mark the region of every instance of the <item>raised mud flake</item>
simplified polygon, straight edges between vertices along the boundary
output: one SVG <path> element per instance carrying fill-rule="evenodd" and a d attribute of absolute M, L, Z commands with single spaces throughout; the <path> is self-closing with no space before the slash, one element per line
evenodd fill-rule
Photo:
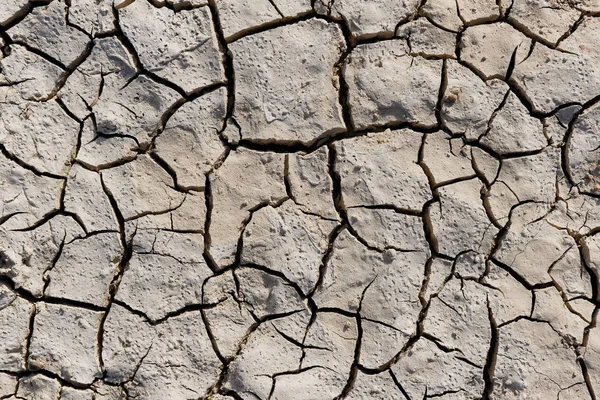
<path fill-rule="evenodd" d="M 205 176 L 213 167 L 215 163 L 225 151 L 218 134 L 221 129 L 226 111 L 227 99 L 225 89 L 221 88 L 185 104 L 174 113 L 168 120 L 162 133 L 155 140 L 155 153 L 169 164 L 174 170 L 177 176 L 177 183 L 182 186 L 193 188 L 203 188 L 205 184 Z"/>
<path fill-rule="evenodd" d="M 70 170 L 66 185 L 64 199 L 64 206 L 66 210 L 75 213 L 81 220 L 89 232 L 105 230 L 117 230 L 117 221 L 112 208 L 110 202 L 103 189 L 100 175 L 96 172 L 87 170 L 76 163 Z"/>
<path fill-rule="evenodd" d="M 139 231 L 133 239 L 134 252 L 126 267 L 115 299 L 123 302 L 133 309 L 143 312 L 152 321 L 159 320 L 185 307 L 202 303 L 200 289 L 204 280 L 209 277 L 211 273 L 202 256 L 203 248 L 203 236 L 198 234 L 190 234 L 160 231 Z M 140 248 L 138 244 L 138 236 L 142 242 L 147 234 L 151 248 Z"/>
<path fill-rule="evenodd" d="M 217 0 L 216 3 L 219 13 L 219 19 L 220 19 L 225 37 L 230 37 L 235 34 L 243 33 L 248 29 L 273 21 L 279 20 L 282 17 L 271 1 L 267 0 Z"/>
<path fill-rule="evenodd" d="M 514 93 L 510 92 L 508 95 L 502 108 L 495 113 L 488 125 L 489 127 L 486 133 L 480 139 L 481 144 L 501 155 L 514 153 L 540 151 L 549 144 L 545 137 L 542 121 L 530 116 L 529 112 Z"/>
<path fill-rule="evenodd" d="M 50 62 L 41 56 L 28 50 L 24 46 L 16 45 L 9 45 L 5 47 L 6 57 L 1 58 L 0 64 L 3 74 L 3 79 L 15 89 L 19 92 L 21 97 L 26 100 L 42 100 L 50 98 L 57 89 L 57 83 L 65 72 L 62 68 Z"/>
<path fill-rule="evenodd" d="M 52 400 L 57 399 L 61 392 L 61 386 L 58 380 L 39 374 L 36 374 L 28 376 L 19 379 L 19 385 L 15 399 L 23 399 L 23 398 L 35 400 Z"/>
<path fill-rule="evenodd" d="M 123 252 L 118 233 L 102 233 L 85 238 L 75 240 L 63 246 L 60 256 L 46 277 L 49 282 L 45 292 L 48 296 L 80 301 L 99 306 L 107 306 L 109 302 L 109 286 L 115 274 Z M 83 286 L 87 290 L 82 290 Z"/>
<path fill-rule="evenodd" d="M 527 57 L 530 45 L 530 40 L 520 32 L 506 23 L 502 22 L 501 23 L 487 24 L 470 27 L 463 33 L 460 44 L 461 49 L 461 59 L 470 65 L 487 79 L 497 78 L 504 79 L 509 71 L 509 66 L 513 57 L 515 64 L 519 64 Z"/>
<path fill-rule="evenodd" d="M 581 371 L 576 361 L 576 355 L 574 349 L 566 342 L 545 322 L 536 322 L 525 320 L 520 320 L 500 328 L 499 333 L 498 353 L 496 361 L 495 372 L 494 398 L 511 399 L 521 399 L 524 393 L 536 393 L 541 398 L 556 398 L 558 393 L 574 385 L 584 383 Z"/>
<path fill-rule="evenodd" d="M 432 126 L 436 124 L 435 110 L 441 83 L 442 67 L 442 60 L 428 59 L 410 56 L 408 47 L 405 40 L 390 40 L 356 46 L 346 59 L 344 71 L 349 88 L 349 103 L 353 121 L 358 129 L 390 123 L 410 123 L 420 126 Z"/>
<path fill-rule="evenodd" d="M 327 0 L 318 0 L 315 4 L 315 8 L 320 13 L 345 20 L 348 24 L 351 31 L 354 36 L 374 36 L 381 34 L 388 36 L 393 36 L 397 25 L 406 20 L 415 14 L 419 5 L 418 0 L 402 0 L 398 1 L 390 0 L 378 0 L 366 2 L 347 0 L 339 0 L 335 1 Z"/>
<path fill-rule="evenodd" d="M 346 207 L 369 205 L 390 205 L 400 209 L 420 212 L 423 206 L 432 196 L 427 177 L 417 162 L 422 138 L 421 134 L 408 130 L 397 130 L 340 141 L 336 161 L 336 171 L 340 175 L 343 199 Z"/>
<path fill-rule="evenodd" d="M 512 214 L 511 223 L 505 236 L 498 247 L 496 257 L 499 261 L 508 266 L 532 285 L 539 283 L 549 282 L 551 278 L 548 272 L 554 263 L 558 261 L 575 244 L 575 240 L 565 232 L 552 226 L 543 218 L 544 208 L 531 203 L 517 207 Z"/>
<path fill-rule="evenodd" d="M 457 351 L 443 351 L 432 341 L 422 338 L 414 344 L 392 368 L 393 373 L 404 390 L 414 399 L 425 398 L 446 393 L 458 393 L 459 397 L 456 398 L 473 400 L 480 397 L 483 389 L 482 369 L 460 359 L 461 353 Z"/>
<path fill-rule="evenodd" d="M 0 369 L 3 371 L 20 372 L 25 370 L 25 361 L 27 337 L 29 333 L 29 319 L 32 314 L 33 307 L 29 302 L 18 296 L 3 282 L 0 286 L 0 328 Z M 0 388 L 3 386 L 0 381 Z"/>
<path fill-rule="evenodd" d="M 185 194 L 174 190 L 172 177 L 147 155 L 140 155 L 137 159 L 124 165 L 102 171 L 101 176 L 105 186 L 115 199 L 120 211 L 125 219 L 134 219 L 149 213 L 159 213 L 171 210 L 182 204 Z"/>
<path fill-rule="evenodd" d="M 147 1 L 136 1 L 119 10 L 119 22 L 125 34 L 133 44 L 145 69 L 181 87 L 188 93 L 217 82 L 224 81 L 224 72 L 217 44 L 217 40 L 208 7 L 202 7 L 189 10 L 183 10 L 175 13 L 166 7 L 156 8 Z"/>
<path fill-rule="evenodd" d="M 246 263 L 257 264 L 282 273 L 290 280 L 298 285 L 306 295 L 313 289 L 318 279 L 321 261 L 328 248 L 328 239 L 336 223 L 319 217 L 302 213 L 289 199 L 282 206 L 275 208 L 268 206 L 257 211 L 253 215 L 243 234 L 243 247 L 241 255 L 242 264 Z"/>
<path fill-rule="evenodd" d="M 340 28 L 335 24 L 318 19 L 309 20 L 276 28 L 242 38 L 228 46 L 233 54 L 233 62 L 236 75 L 236 103 L 234 115 L 240 125 L 242 138 L 260 142 L 313 143 L 317 138 L 330 135 L 345 130 L 339 98 L 339 83 L 333 72 L 346 45 Z"/>
<path fill-rule="evenodd" d="M 233 261 L 237 250 L 238 238 L 244 226 L 244 221 L 250 216 L 252 211 L 263 206 L 278 204 L 286 198 L 286 192 L 284 182 L 284 155 L 269 153 L 261 153 L 240 148 L 229 155 L 222 166 L 209 176 L 213 203 L 209 233 L 211 239 L 210 248 L 210 253 L 218 265 L 222 267 Z"/>
<path fill-rule="evenodd" d="M 294 202 L 298 204 L 304 212 L 318 215 L 324 218 L 333 219 L 340 219 L 335 208 L 333 197 L 333 183 L 328 169 L 329 155 L 330 153 L 326 147 L 322 147 L 311 154 L 294 154 L 288 156 L 288 178 Z"/>
<path fill-rule="evenodd" d="M 34 363 L 49 371 L 74 384 L 83 385 L 91 384 L 94 380 L 102 375 L 97 357 L 98 347 L 97 334 L 101 313 L 69 306 L 44 303 L 38 303 L 32 335 L 28 362 L 30 366 Z"/>
<path fill-rule="evenodd" d="M 12 154 L 40 171 L 56 175 L 66 176 L 76 146 L 79 129 L 79 123 L 71 118 L 54 99 L 47 102 L 12 101 L 2 105 L 2 112 L 0 116 L 0 143 Z"/>
<path fill-rule="evenodd" d="M 113 1 L 109 0 L 72 0 L 68 10 L 68 18 L 70 23 L 82 29 L 90 35 L 104 34 L 115 30 L 116 26 L 113 11 Z"/>
<path fill-rule="evenodd" d="M 571 1 L 555 0 L 519 0 L 512 2 L 505 0 L 501 0 L 501 7 L 505 10 L 510 7 L 510 12 L 508 16 L 508 21 L 528 34 L 535 37 L 539 41 L 548 43 L 552 45 L 557 45 L 562 37 L 568 34 L 570 30 L 579 18 L 581 14 L 578 10 L 570 7 L 575 2 Z"/>
<path fill-rule="evenodd" d="M 456 183 L 439 188 L 440 203 L 431 205 L 429 212 L 433 232 L 437 240 L 440 253 L 453 257 L 464 251 L 474 251 L 486 255 L 492 247 L 492 242 L 498 230 L 489 219 L 487 215 L 481 199 L 481 193 L 484 188 L 483 184 L 477 179 L 472 179 Z"/>
<path fill-rule="evenodd" d="M 560 170 L 560 154 L 557 148 L 548 147 L 539 153 L 531 155 L 506 159 L 502 161 L 499 173 L 487 196 L 491 213 L 498 223 L 505 224 L 512 208 L 520 203 L 533 201 L 548 208 L 556 198 L 556 184 L 557 176 Z"/>
<path fill-rule="evenodd" d="M 89 39 L 84 33 L 68 25 L 66 19 L 67 5 L 59 1 L 53 1 L 49 5 L 35 8 L 18 24 L 6 31 L 15 43 L 23 43 L 49 55 L 60 63 L 65 66 L 69 66 L 75 62 L 84 52 L 88 45 Z"/>
<path fill-rule="evenodd" d="M 405 214 L 392 209 L 380 208 L 355 207 L 347 209 L 348 219 L 352 227 L 357 233 L 359 237 L 365 241 L 370 246 L 382 251 L 393 249 L 401 251 L 419 251 L 425 253 L 429 253 L 429 246 L 426 239 L 423 227 L 423 221 L 420 216 Z"/>
<path fill-rule="evenodd" d="M 20 166 L 15 162 L 1 156 L 0 161 L 0 198 L 2 202 L 2 210 L 0 218 L 13 218 L 13 228 L 24 228 L 45 216 L 59 207 L 59 194 L 64 184 L 63 180 L 55 179 L 37 174 Z"/>
<path fill-rule="evenodd" d="M 445 125 L 455 134 L 464 134 L 468 140 L 474 140 L 484 134 L 488 128 L 488 124 L 494 112 L 501 104 L 508 89 L 507 85 L 499 79 L 493 79 L 484 81 L 466 67 L 450 59 L 447 63 L 447 88 L 443 100 L 441 110 L 441 118 Z"/>
<path fill-rule="evenodd" d="M 600 124 L 600 107 L 594 107 L 583 112 L 574 123 L 572 131 L 567 143 L 568 167 L 570 177 L 581 191 L 593 194 L 600 194 L 600 139 L 597 134 Z"/>
<path fill-rule="evenodd" d="M 167 396 L 174 398 L 187 398 L 204 395 L 218 378 L 221 369 L 221 365 L 212 347 L 199 311 L 193 311 L 171 318 L 156 328 L 157 335 L 141 361 L 132 381 L 125 386 L 130 396 L 153 400 L 163 399 Z"/>
<path fill-rule="evenodd" d="M 17 215 L 5 222 L 0 229 L 0 275 L 8 277 L 14 283 L 16 288 L 22 288 L 36 297 L 41 297 L 43 293 L 45 272 L 52 268 L 54 260 L 58 254 L 60 245 L 64 241 L 69 241 L 76 237 L 84 234 L 79 225 L 70 217 L 56 216 L 35 229 L 21 230 L 34 222 L 25 218 L 21 215 Z"/>
<path fill-rule="evenodd" d="M 554 110 L 558 107 L 573 102 L 582 104 L 597 96 L 600 86 L 600 47 L 596 39 L 600 25 L 600 21 L 596 18 L 585 18 L 579 27 L 560 44 L 561 51 L 553 50 L 544 46 L 536 46 L 529 57 L 521 63 L 516 65 L 511 81 L 524 91 L 530 100 L 534 110 L 546 113 Z"/>

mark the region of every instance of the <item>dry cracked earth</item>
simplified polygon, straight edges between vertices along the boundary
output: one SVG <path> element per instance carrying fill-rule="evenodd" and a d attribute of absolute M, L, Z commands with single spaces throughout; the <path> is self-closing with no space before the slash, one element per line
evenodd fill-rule
<path fill-rule="evenodd" d="M 597 399 L 600 395 L 600 327 L 598 323 L 600 260 L 600 0 L 2 0 L 0 7 L 0 353 L 0 399 L 69 400 L 165 399 L 264 400 L 387 399 L 517 399 L 564 400 Z"/>

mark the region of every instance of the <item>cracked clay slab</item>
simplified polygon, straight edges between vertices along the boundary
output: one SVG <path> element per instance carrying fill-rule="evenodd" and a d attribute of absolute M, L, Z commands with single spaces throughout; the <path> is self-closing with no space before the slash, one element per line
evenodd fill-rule
<path fill-rule="evenodd" d="M 600 81 L 600 0 L 1 0 L 0 17 L 0 400 L 594 400 L 600 395 Z"/>

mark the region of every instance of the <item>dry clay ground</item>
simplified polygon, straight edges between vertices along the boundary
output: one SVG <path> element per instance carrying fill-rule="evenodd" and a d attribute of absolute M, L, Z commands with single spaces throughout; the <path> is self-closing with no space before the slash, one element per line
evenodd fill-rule
<path fill-rule="evenodd" d="M 282 400 L 359 399 L 506 399 L 575 400 L 600 398 L 600 327 L 598 323 L 600 260 L 600 0 L 312 0 L 1 0 L 0 9 L 0 199 L 0 399 L 168 399 L 278 399 Z"/>

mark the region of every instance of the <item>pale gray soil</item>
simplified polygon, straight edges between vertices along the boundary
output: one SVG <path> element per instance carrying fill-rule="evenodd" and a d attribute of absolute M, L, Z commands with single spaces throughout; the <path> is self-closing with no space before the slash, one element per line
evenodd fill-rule
<path fill-rule="evenodd" d="M 177 399 L 250 400 L 425 400 L 579 400 L 600 398 L 600 329 L 597 325 L 600 266 L 600 0 L 0 0 L 0 399 L 64 400 Z"/>

